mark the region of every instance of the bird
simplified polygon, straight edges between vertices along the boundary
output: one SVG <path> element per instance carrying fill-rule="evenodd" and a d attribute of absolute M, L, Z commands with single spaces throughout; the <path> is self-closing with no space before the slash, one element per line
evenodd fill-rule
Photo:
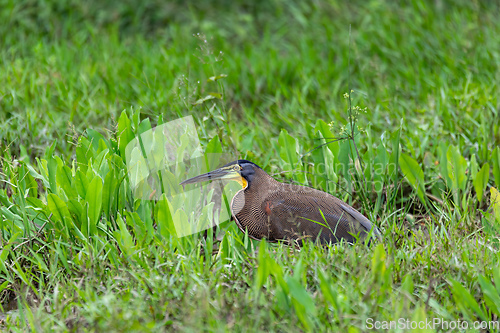
<path fill-rule="evenodd" d="M 221 179 L 237 181 L 242 187 L 232 198 L 230 206 L 232 217 L 239 229 L 253 239 L 260 240 L 264 238 L 269 242 L 286 241 L 300 244 L 305 240 L 318 241 L 323 244 L 345 242 L 352 244 L 360 240 L 370 243 L 374 240 L 381 240 L 381 235 L 376 226 L 371 223 L 365 216 L 343 201 L 328 193 L 305 186 L 283 183 L 277 181 L 256 164 L 248 160 L 240 159 L 229 163 L 213 171 L 184 180 L 179 185 L 183 185 Z"/>

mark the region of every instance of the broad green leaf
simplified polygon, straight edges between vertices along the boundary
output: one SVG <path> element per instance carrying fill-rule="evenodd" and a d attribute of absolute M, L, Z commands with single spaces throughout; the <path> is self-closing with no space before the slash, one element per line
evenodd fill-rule
<path fill-rule="evenodd" d="M 65 202 L 56 195 L 50 192 L 47 197 L 47 202 L 49 209 L 53 215 L 53 219 L 56 221 L 56 227 L 60 232 L 64 232 L 68 238 L 69 237 L 68 230 L 69 226 L 72 224 L 71 220 L 71 216 L 68 208 Z"/>
<path fill-rule="evenodd" d="M 480 202 L 482 201 L 484 191 L 488 183 L 490 170 L 490 166 L 486 162 L 473 179 L 473 182 L 474 188 L 476 192 L 479 203 Z"/>
<path fill-rule="evenodd" d="M 350 144 L 349 140 L 345 140 L 340 143 L 340 147 L 338 157 L 339 162 L 340 160 L 340 169 L 338 173 L 336 174 L 342 174 L 348 185 L 349 186 L 348 191 L 350 191 L 352 186 L 351 180 L 350 163 L 350 153 L 351 147 L 350 149 L 351 142 Z"/>
<path fill-rule="evenodd" d="M 412 295 L 414 290 L 414 285 L 413 281 L 412 276 L 411 274 L 408 274 L 404 276 L 401 286 L 401 289 L 410 295 Z"/>
<path fill-rule="evenodd" d="M 137 131 L 140 124 L 141 119 L 140 114 L 141 116 L 141 108 L 137 108 L 133 113 L 132 116 L 132 120 L 135 130 L 135 134 L 138 135 L 142 133 Z"/>
<path fill-rule="evenodd" d="M 327 178 L 330 182 L 337 183 L 338 179 L 338 177 L 336 173 L 335 172 L 335 159 L 333 154 L 327 146 L 323 146 L 322 149 L 324 160 L 323 159 L 324 167 L 324 171 L 326 174 Z"/>
<path fill-rule="evenodd" d="M 447 155 L 448 147 L 447 147 L 445 142 L 444 141 L 440 141 L 438 149 L 439 153 L 439 164 L 440 172 L 442 177 L 445 181 L 445 183 L 450 189 L 454 186 L 453 185 L 452 181 L 448 175 L 448 164 Z"/>
<path fill-rule="evenodd" d="M 300 171 L 302 164 L 300 163 L 298 149 L 298 144 L 297 140 L 287 133 L 283 128 L 279 136 L 278 141 L 280 148 L 280 157 L 285 163 L 284 170 L 292 170 L 294 178 L 303 184 L 305 181 L 305 175 Z"/>
<path fill-rule="evenodd" d="M 162 195 L 160 199 L 156 204 L 155 209 L 156 221 L 159 233 L 164 239 L 168 239 L 171 237 L 175 240 L 177 237 L 175 227 L 173 221 L 172 215 L 170 211 L 170 207 L 166 195 Z M 175 246 L 175 244 L 172 245 Z"/>
<path fill-rule="evenodd" d="M 102 192 L 103 184 L 102 180 L 99 176 L 95 176 L 91 182 L 88 187 L 87 194 L 85 200 L 88 204 L 88 215 L 89 231 L 89 235 L 94 235 L 98 232 L 96 227 L 101 215 L 102 201 Z"/>
<path fill-rule="evenodd" d="M 81 222 L 82 210 L 82 206 L 81 202 L 80 202 L 75 199 L 71 199 L 67 201 L 67 206 L 69 210 L 73 217 L 74 222 L 75 220 L 75 225 L 79 228 L 81 228 Z"/>
<path fill-rule="evenodd" d="M 283 292 L 287 294 L 289 293 L 289 289 L 284 277 L 284 275 L 282 267 L 275 262 L 277 261 L 272 260 L 273 266 L 270 273 L 273 275 L 278 285 L 282 288 Z"/>
<path fill-rule="evenodd" d="M 472 154 L 469 164 L 469 173 L 472 180 L 473 180 L 476 178 L 478 170 L 478 165 L 475 154 Z"/>
<path fill-rule="evenodd" d="M 131 212 L 126 211 L 125 214 L 126 218 L 126 222 L 132 229 L 135 235 L 135 239 L 137 240 L 138 244 L 143 244 L 148 236 L 147 229 L 143 222 L 140 218 L 137 212 L 129 213 Z"/>
<path fill-rule="evenodd" d="M 99 147 L 99 143 L 102 139 L 103 143 L 106 143 L 107 141 L 104 136 L 95 130 L 90 128 L 89 127 L 86 131 L 87 136 L 93 147 L 94 151 L 98 151 Z"/>
<path fill-rule="evenodd" d="M 61 246 L 62 242 L 55 242 L 55 253 L 58 255 L 55 257 L 59 259 L 59 261 L 67 271 L 70 271 L 67 258 L 68 252 L 67 254 L 67 249 L 66 247 L 62 248 Z"/>
<path fill-rule="evenodd" d="M 487 321 L 488 319 L 484 312 L 469 291 L 458 281 L 450 278 L 450 283 L 452 288 L 453 296 L 457 305 L 461 309 L 462 313 L 468 317 L 472 317 L 476 316 L 483 320 Z"/>
<path fill-rule="evenodd" d="M 115 176 L 115 171 L 112 167 L 106 175 L 103 186 L 102 195 L 102 209 L 105 215 L 109 218 L 111 210 L 115 201 L 115 196 L 117 184 L 117 179 Z"/>
<path fill-rule="evenodd" d="M 153 239 L 154 235 L 154 231 L 152 217 L 152 210 L 151 212 L 152 204 L 149 200 L 137 200 L 140 204 L 136 212 L 139 219 L 134 220 L 138 224 L 143 224 L 145 232 L 144 238 L 138 239 L 139 243 L 144 245 L 149 244 Z"/>
<path fill-rule="evenodd" d="M 196 216 L 196 220 L 197 221 L 192 224 L 196 226 L 195 229 L 197 231 L 205 230 L 209 228 L 213 227 L 213 218 L 214 214 L 213 209 L 215 204 L 214 202 L 210 202 L 210 203 L 204 206 L 200 215 Z"/>
<path fill-rule="evenodd" d="M 373 279 L 374 281 L 378 281 L 382 278 L 385 273 L 387 267 L 385 262 L 386 258 L 386 254 L 384 246 L 381 242 L 376 247 L 373 252 L 372 261 L 372 271 Z"/>
<path fill-rule="evenodd" d="M 26 200 L 29 205 L 25 207 L 27 208 L 31 208 L 38 211 L 45 210 L 46 206 L 40 199 L 32 197 L 28 197 Z"/>
<path fill-rule="evenodd" d="M 51 157 L 47 159 L 47 168 L 50 190 L 53 193 L 57 195 L 58 194 L 58 190 L 56 178 L 57 172 L 57 164 L 58 164 L 56 160 L 52 155 Z"/>
<path fill-rule="evenodd" d="M 467 163 L 464 157 L 463 158 L 456 146 L 450 146 L 447 151 L 446 158 L 447 156 L 447 173 L 452 182 L 452 189 L 455 190 L 462 189 L 460 190 L 465 190 L 466 180 L 467 179 L 466 174 Z"/>
<path fill-rule="evenodd" d="M 9 275 L 10 270 L 10 266 L 8 271 L 5 265 L 7 258 L 11 253 L 10 248 L 16 244 L 16 240 L 24 233 L 21 231 L 17 231 L 19 232 L 16 232 L 11 235 L 9 240 L 3 244 L 2 243 L 2 247 L 0 250 L 0 270 L 6 274 Z"/>
<path fill-rule="evenodd" d="M 392 151 L 389 159 L 388 172 L 388 177 L 394 181 L 392 182 L 397 182 L 398 172 L 399 168 L 400 152 L 400 139 L 401 127 L 391 135 Z"/>
<path fill-rule="evenodd" d="M 278 140 L 280 148 L 280 155 L 281 159 L 287 163 L 288 165 L 287 169 L 294 169 L 298 161 L 297 143 L 295 138 L 288 134 L 287 130 L 282 129 Z"/>
<path fill-rule="evenodd" d="M 30 197 L 38 197 L 38 184 L 35 180 L 25 162 L 20 162 L 20 165 L 18 169 L 19 173 L 19 177 L 17 177 L 17 182 L 19 186 L 19 190 L 23 198 Z"/>
<path fill-rule="evenodd" d="M 20 230 L 22 230 L 26 233 L 25 227 L 23 223 L 23 218 L 17 214 L 11 211 L 15 206 L 10 207 L 0 206 L 0 227 L 2 222 L 8 222 L 10 226 L 14 227 L 14 225 Z M 12 223 L 15 225 L 10 224 Z"/>
<path fill-rule="evenodd" d="M 89 232 L 90 228 L 90 224 L 88 216 L 89 214 L 89 202 L 84 201 L 86 202 L 82 202 L 82 211 L 80 220 L 81 222 L 81 230 L 82 234 L 86 237 L 90 236 Z"/>
<path fill-rule="evenodd" d="M 72 182 L 73 178 L 71 170 L 68 166 L 61 164 L 59 164 L 57 168 L 56 180 L 59 186 L 61 187 L 68 198 L 68 199 L 75 198 L 78 196 L 77 189 L 73 186 Z"/>
<path fill-rule="evenodd" d="M 57 141 L 54 141 L 51 146 L 47 148 L 44 155 L 46 161 L 54 157 L 55 148 L 57 143 Z"/>
<path fill-rule="evenodd" d="M 329 278 L 327 274 L 322 270 L 319 270 L 318 275 L 320 282 L 320 286 L 323 296 L 334 308 L 335 310 L 339 310 L 339 305 L 337 300 L 338 296 L 336 292 L 332 287 L 332 283 Z"/>
<path fill-rule="evenodd" d="M 294 266 L 293 274 L 293 278 L 297 279 L 297 281 L 301 281 L 304 283 L 306 283 L 306 277 L 303 262 L 303 253 L 302 251 L 298 260 Z"/>
<path fill-rule="evenodd" d="M 121 157 L 124 161 L 126 155 L 125 151 L 127 144 L 133 140 L 135 136 L 132 130 L 132 125 L 125 111 L 123 111 L 120 116 L 118 120 L 117 129 L 118 145 Z"/>
<path fill-rule="evenodd" d="M 64 223 L 66 220 L 71 218 L 70 215 L 68 208 L 65 202 L 56 195 L 51 193 L 47 195 L 47 201 L 49 209 L 53 215 L 53 218 L 56 220 Z"/>
<path fill-rule="evenodd" d="M 384 186 L 384 181 L 387 170 L 386 169 L 389 158 L 387 151 L 381 139 L 379 145 L 377 148 L 377 154 L 374 159 L 374 163 L 373 167 L 374 171 L 373 179 L 374 183 L 374 188 L 377 193 L 379 193 L 383 190 Z"/>
<path fill-rule="evenodd" d="M 9 285 L 10 287 L 11 281 L 5 280 L 0 286 L 0 293 L 4 294 L 3 293 L 3 292 Z M 5 268 L 3 261 L 2 261 L 1 265 L 2 269 L 6 274 L 7 272 L 6 268 L 5 270 L 2 268 Z M 4 252 L 8 252 L 7 250 Z"/>
<path fill-rule="evenodd" d="M 222 261 L 223 263 L 227 263 L 227 259 L 230 258 L 231 249 L 228 238 L 230 234 L 226 233 L 225 233 L 221 242 L 220 243 L 219 249 L 217 255 L 218 259 Z"/>
<path fill-rule="evenodd" d="M 314 143 L 316 149 L 310 151 L 310 155 L 314 163 L 309 164 L 311 174 L 314 175 L 312 185 L 317 188 L 322 188 L 327 191 L 334 191 L 338 178 L 337 174 L 338 170 L 341 170 L 341 164 L 337 157 L 340 149 L 340 142 L 335 140 L 334 136 L 330 130 L 330 126 L 322 120 L 318 119 L 314 128 L 307 123 L 308 127 L 311 127 L 310 132 L 310 136 L 315 138 Z"/>
<path fill-rule="evenodd" d="M 299 280 L 291 276 L 286 276 L 285 280 L 288 284 L 290 295 L 294 298 L 301 304 L 305 306 L 306 312 L 311 313 L 315 313 L 316 309 L 315 304 L 311 296 L 300 282 Z"/>
<path fill-rule="evenodd" d="M 147 157 L 150 161 L 149 160 L 150 166 L 153 172 L 156 172 L 163 169 L 168 160 L 168 153 L 165 148 L 168 141 L 169 141 L 165 136 L 164 130 L 168 127 L 159 127 L 161 128 L 156 127 L 152 132 L 152 140 L 149 154 Z"/>
<path fill-rule="evenodd" d="M 91 164 L 94 170 L 97 170 L 99 175 L 100 175 L 103 179 L 109 170 L 109 167 L 107 161 L 107 157 L 109 153 L 109 149 L 105 149 L 99 153 Z"/>
<path fill-rule="evenodd" d="M 327 123 L 320 119 L 317 120 L 315 127 L 315 132 L 319 131 L 322 135 L 321 140 L 319 140 L 318 144 L 323 144 L 329 142 L 326 146 L 327 146 L 335 157 L 338 155 L 340 149 L 340 145 L 339 141 L 335 141 L 335 138 L 330 129 L 330 127 Z"/>
<path fill-rule="evenodd" d="M 316 313 L 316 307 L 314 302 L 312 298 L 302 284 L 296 279 L 288 275 L 285 279 L 288 286 L 289 291 L 292 301 L 294 307 L 295 313 L 302 324 L 306 330 L 310 331 L 313 329 L 314 323 L 311 319 L 311 317 L 314 317 Z"/>
<path fill-rule="evenodd" d="M 220 140 L 218 136 L 214 136 L 209 142 L 206 147 L 205 152 L 215 154 L 220 153 L 218 154 L 222 153 L 222 146 Z"/>
<path fill-rule="evenodd" d="M 315 188 L 322 189 L 328 192 L 330 183 L 329 185 L 325 176 L 325 169 L 323 164 L 325 159 L 324 155 L 324 151 L 321 149 L 318 149 L 311 151 L 309 155 L 312 162 L 306 165 L 312 170 L 307 170 L 311 173 L 312 179 L 311 177 L 312 182 L 311 186 Z M 332 184 L 334 188 L 336 184 Z"/>
<path fill-rule="evenodd" d="M 140 138 L 140 135 L 146 132 L 146 131 L 150 131 L 152 129 L 151 124 L 149 118 L 145 118 L 145 119 L 141 121 L 138 127 L 138 133 L 137 133 Z"/>
<path fill-rule="evenodd" d="M 424 204 L 426 203 L 425 197 L 424 178 L 424 174 L 421 168 L 418 163 L 414 159 L 409 156 L 405 154 L 401 154 L 400 157 L 399 163 L 402 172 L 412 187 L 417 191 L 417 195 Z"/>
<path fill-rule="evenodd" d="M 267 252 L 265 238 L 260 243 L 259 247 L 258 262 L 257 273 L 255 276 L 255 287 L 257 291 L 264 285 L 268 278 L 270 273 L 270 267 L 269 261 L 271 260 Z"/>
<path fill-rule="evenodd" d="M 500 148 L 498 145 L 494 150 L 492 156 L 492 162 L 493 174 L 496 186 L 500 188 Z"/>
<path fill-rule="evenodd" d="M 99 154 L 103 151 L 107 150 L 111 150 L 112 149 L 111 146 L 110 141 L 105 139 L 100 139 L 98 143 L 98 147 L 96 151 L 97 154 Z"/>
<path fill-rule="evenodd" d="M 321 151 L 323 154 L 323 158 L 318 165 L 318 170 L 324 164 L 323 172 L 326 173 L 327 179 L 331 182 L 336 183 L 338 180 L 337 172 L 340 168 L 341 164 L 337 157 L 339 153 L 340 147 L 339 141 L 335 141 L 333 134 L 331 133 L 329 125 L 322 120 L 318 120 L 316 124 L 317 136 L 320 139 L 317 144 L 327 144 L 322 147 Z"/>
<path fill-rule="evenodd" d="M 87 171 L 88 166 L 90 158 L 92 157 L 93 151 L 92 147 L 89 140 L 84 136 L 80 136 L 78 140 L 78 143 L 76 149 L 76 155 L 79 168 L 81 172 L 86 173 Z"/>
<path fill-rule="evenodd" d="M 86 196 L 88 185 L 88 181 L 86 176 L 81 170 L 77 170 L 74 179 L 74 183 L 78 193 L 81 198 L 85 198 Z"/>
<path fill-rule="evenodd" d="M 497 267 L 493 269 L 493 277 L 494 283 L 496 287 L 497 293 L 500 294 L 500 268 L 498 267 Z"/>
<path fill-rule="evenodd" d="M 181 208 L 174 213 L 172 217 L 175 230 L 177 237 L 181 237 L 192 234 L 192 227 L 189 223 L 189 220 L 187 214 Z"/>
<path fill-rule="evenodd" d="M 418 306 L 414 311 L 414 313 L 412 317 L 412 323 L 416 323 L 418 324 L 423 323 L 418 327 L 417 331 L 420 333 L 428 333 L 435 332 L 435 329 L 431 328 L 428 328 L 428 326 L 424 324 L 430 320 L 426 314 L 425 309 L 423 306 Z"/>
<path fill-rule="evenodd" d="M 185 133 L 181 135 L 180 140 L 180 145 L 177 146 L 176 151 L 176 157 L 178 161 L 183 161 L 185 157 L 186 152 L 189 151 L 189 147 L 191 147 L 192 139 L 189 133 Z"/>
<path fill-rule="evenodd" d="M 363 174 L 365 180 L 367 181 L 360 185 L 366 190 L 364 191 L 371 191 L 373 187 L 373 167 L 374 161 L 373 154 L 373 150 L 368 150 L 363 154 L 361 155 L 361 159 L 357 160 L 356 168 L 359 169 L 358 173 L 359 175 Z M 360 160 L 364 162 L 363 169 L 361 169 L 361 168 Z"/>
<path fill-rule="evenodd" d="M 496 188 L 492 187 L 490 189 L 490 193 L 491 197 L 490 200 L 492 208 L 493 208 L 495 219 L 499 224 L 500 222 L 500 194 L 498 190 Z"/>
<path fill-rule="evenodd" d="M 119 229 L 114 232 L 116 238 L 121 251 L 125 253 L 128 256 L 134 252 L 135 248 L 134 240 L 132 236 L 129 232 L 126 225 L 123 220 L 120 214 L 118 214 L 116 221 Z"/>
<path fill-rule="evenodd" d="M 481 286 L 482 291 L 484 295 L 485 301 L 490 310 L 498 316 L 500 316 L 500 295 L 495 288 L 491 282 L 482 275 L 478 276 L 478 281 Z"/>
<path fill-rule="evenodd" d="M 220 167 L 222 151 L 222 146 L 218 136 L 216 134 L 209 142 L 206 147 L 205 152 L 206 166 L 208 171 L 210 171 Z"/>
<path fill-rule="evenodd" d="M 30 173 L 35 179 L 39 179 L 42 180 L 43 184 L 43 186 L 47 187 L 51 186 L 49 184 L 48 177 L 44 177 L 42 174 L 37 172 L 31 165 L 28 164 L 26 165 Z M 37 159 L 38 164 L 40 165 L 40 160 Z"/>

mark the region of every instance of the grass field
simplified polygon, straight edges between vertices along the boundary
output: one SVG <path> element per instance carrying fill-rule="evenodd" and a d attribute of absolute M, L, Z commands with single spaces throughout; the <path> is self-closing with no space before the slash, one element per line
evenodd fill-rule
<path fill-rule="evenodd" d="M 158 1 L 0 0 L 0 149 L 0 238 L 0 328 L 11 331 L 136 332 L 184 331 L 356 332 L 385 331 L 389 320 L 400 324 L 388 331 L 405 331 L 403 326 L 440 319 L 444 325 L 419 327 L 417 331 L 464 331 L 499 331 L 500 301 L 499 235 L 500 231 L 500 7 L 496 1 L 257 1 L 164 2 Z M 125 153 L 127 143 L 153 127 L 189 115 L 194 116 L 201 144 L 207 153 L 222 153 L 253 161 L 282 182 L 300 183 L 335 194 L 358 209 L 380 228 L 384 242 L 367 248 L 364 244 L 323 246 L 307 243 L 302 248 L 251 240 L 230 221 L 220 224 L 215 235 L 202 232 L 179 238 L 173 230 L 176 214 L 169 214 L 169 198 L 159 192 L 155 201 L 137 197 L 131 189 Z"/>

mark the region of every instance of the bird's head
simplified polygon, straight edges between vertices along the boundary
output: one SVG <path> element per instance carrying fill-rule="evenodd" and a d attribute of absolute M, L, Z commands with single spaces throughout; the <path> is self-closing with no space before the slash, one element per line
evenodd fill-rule
<path fill-rule="evenodd" d="M 252 181 L 257 170 L 262 168 L 252 162 L 245 160 L 238 160 L 229 163 L 213 171 L 203 174 L 194 177 L 181 182 L 180 185 L 202 182 L 210 180 L 216 180 L 220 179 L 237 181 L 242 187 L 244 189 L 248 187 Z"/>

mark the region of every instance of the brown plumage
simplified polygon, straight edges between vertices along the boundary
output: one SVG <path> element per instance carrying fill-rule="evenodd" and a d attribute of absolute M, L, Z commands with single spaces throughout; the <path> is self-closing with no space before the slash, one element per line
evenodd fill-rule
<path fill-rule="evenodd" d="M 356 239 L 365 240 L 372 228 L 374 237 L 380 238 L 380 234 L 377 229 L 366 217 L 350 206 L 339 199 L 327 193 L 303 186 L 281 183 L 275 180 L 257 165 L 249 161 L 239 160 L 230 163 L 212 172 L 183 181 L 181 185 L 213 179 L 232 179 L 238 181 L 242 186 L 242 190 L 238 191 L 231 201 L 231 209 L 233 217 L 240 230 L 248 232 L 249 236 L 255 239 L 265 238 L 270 241 L 285 240 L 297 240 L 310 239 L 314 241 L 318 239 L 323 243 L 336 243 L 343 239 L 350 243 L 354 243 Z"/>

